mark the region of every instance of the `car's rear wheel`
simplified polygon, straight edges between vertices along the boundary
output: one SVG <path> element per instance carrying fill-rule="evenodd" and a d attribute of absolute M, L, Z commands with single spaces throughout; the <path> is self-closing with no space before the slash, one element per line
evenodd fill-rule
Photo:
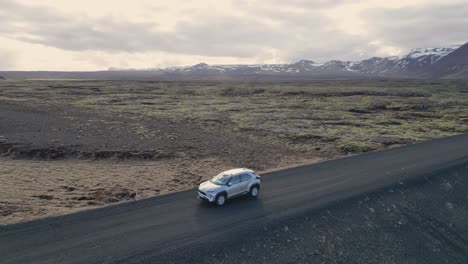
<path fill-rule="evenodd" d="M 256 197 L 258 196 L 259 191 L 259 187 L 255 185 L 256 186 L 252 186 L 250 190 L 250 196 L 255 198 Z"/>
<path fill-rule="evenodd" d="M 224 194 L 220 194 L 216 197 L 215 202 L 218 206 L 221 206 L 225 204 L 226 200 L 226 195 Z"/>

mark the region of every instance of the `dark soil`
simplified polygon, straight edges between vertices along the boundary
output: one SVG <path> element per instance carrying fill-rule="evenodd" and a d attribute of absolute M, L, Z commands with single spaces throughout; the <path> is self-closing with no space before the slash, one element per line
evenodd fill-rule
<path fill-rule="evenodd" d="M 27 104 L 4 103 L 0 103 L 0 155 L 18 159 L 55 160 L 75 158 L 97 160 L 107 159 L 120 160 L 154 160 L 179 157 L 190 159 L 196 159 L 208 157 L 217 157 L 228 162 L 256 169 L 274 167 L 277 160 L 284 156 L 296 154 L 285 148 L 273 146 L 268 142 L 263 142 L 257 139 L 252 139 L 247 135 L 243 135 L 239 132 L 219 131 L 212 131 L 193 124 L 178 123 L 143 117 L 137 117 L 130 115 L 101 112 L 99 113 L 56 106 L 31 106 Z"/>

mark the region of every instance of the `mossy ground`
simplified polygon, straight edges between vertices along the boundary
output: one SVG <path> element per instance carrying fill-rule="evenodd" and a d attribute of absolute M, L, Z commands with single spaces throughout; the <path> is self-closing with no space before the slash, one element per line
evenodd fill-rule
<path fill-rule="evenodd" d="M 468 132 L 468 83 L 464 81 L 425 81 L 409 80 L 375 81 L 319 81 L 299 83 L 204 83 L 198 82 L 186 83 L 111 81 L 13 81 L 0 83 L 0 98 L 6 100 L 23 100 L 40 104 L 66 104 L 72 107 L 131 114 L 136 118 L 153 117 L 169 120 L 173 122 L 188 122 L 209 128 L 235 130 L 268 137 L 275 141 L 284 143 L 295 150 L 306 151 L 323 147 L 321 144 L 331 145 L 341 151 L 350 153 L 363 152 L 435 138 Z M 138 130 L 143 135 L 151 133 L 143 124 Z"/>
<path fill-rule="evenodd" d="M 0 191 L 0 223 L 12 223 L 40 217 L 63 214 L 122 201 L 144 198 L 194 187 L 202 181 L 226 169 L 234 167 L 249 167 L 260 172 L 330 159 L 348 154 L 372 151 L 440 137 L 468 132 L 468 81 L 321 81 L 298 83 L 241 83 L 163 82 L 31 80 L 30 81 L 0 81 L 0 152 L 0 156 L 0 179 L 3 187 Z M 159 153 L 144 161 L 137 159 L 121 163 L 114 155 L 121 153 L 136 157 L 149 151 Z M 39 150 L 51 159 L 63 156 L 61 160 L 41 160 L 38 156 Z M 71 153 L 88 153 L 86 160 L 81 160 L 84 156 Z M 11 151 L 10 146 L 17 146 L 17 151 Z M 88 157 L 102 157 L 98 161 Z M 104 160 L 104 156 L 115 157 Z"/>

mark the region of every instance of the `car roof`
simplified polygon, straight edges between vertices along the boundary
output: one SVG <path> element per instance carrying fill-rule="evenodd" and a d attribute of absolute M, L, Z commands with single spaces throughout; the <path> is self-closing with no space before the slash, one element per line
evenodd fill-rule
<path fill-rule="evenodd" d="M 222 174 L 226 176 L 232 176 L 245 172 L 253 172 L 252 170 L 244 168 L 237 168 L 229 170 L 228 170 L 221 173 Z"/>

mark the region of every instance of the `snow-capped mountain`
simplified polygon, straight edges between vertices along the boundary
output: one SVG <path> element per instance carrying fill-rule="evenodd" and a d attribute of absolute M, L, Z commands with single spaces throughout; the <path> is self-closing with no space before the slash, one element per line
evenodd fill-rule
<path fill-rule="evenodd" d="M 423 77 L 428 78 L 449 78 L 458 79 L 462 78 L 464 79 L 468 78 L 468 43 L 465 44 L 454 51 L 441 58 L 430 66 L 426 72 L 425 70 Z"/>
<path fill-rule="evenodd" d="M 205 74 L 213 73 L 244 74 L 260 74 L 264 73 L 268 74 L 283 73 L 296 73 L 307 72 L 315 70 L 317 67 L 323 64 L 318 64 L 311 61 L 303 60 L 293 64 L 266 64 L 236 65 L 209 65 L 205 63 L 200 63 L 192 66 L 180 67 L 172 67 L 159 70 L 168 73 L 182 73 Z"/>
<path fill-rule="evenodd" d="M 451 46 L 443 48 L 420 48 L 411 50 L 411 52 L 405 57 L 408 57 L 414 59 L 418 59 L 431 58 L 430 63 L 433 63 L 452 52 L 460 47 L 460 45 L 453 45 L 455 46 Z"/>
<path fill-rule="evenodd" d="M 374 57 L 360 61 L 346 61 L 334 60 L 322 63 L 318 63 L 310 60 L 302 60 L 289 64 L 214 65 L 209 65 L 205 63 L 200 63 L 192 66 L 180 67 L 141 69 L 129 69 L 111 68 L 106 71 L 88 72 L 30 72 L 0 71 L 0 75 L 8 79 L 82 79 L 115 80 L 142 80 L 155 81 L 208 80 L 251 81 L 294 81 L 320 79 L 406 78 L 433 79 L 447 78 L 458 79 L 468 79 L 468 42 L 462 46 L 453 46 L 434 48 L 423 48 L 411 50 L 408 54 L 398 57 Z"/>
<path fill-rule="evenodd" d="M 443 48 L 426 48 L 414 49 L 408 54 L 397 61 L 395 66 L 399 71 L 399 73 L 413 74 L 417 73 L 421 73 L 427 67 L 435 63 L 442 58 L 459 48 L 461 46 L 451 46 Z"/>
<path fill-rule="evenodd" d="M 399 57 L 388 57 L 382 58 L 376 57 L 358 62 L 352 63 L 348 70 L 363 74 L 374 75 L 385 77 L 415 77 L 425 72 L 430 67 L 442 58 L 459 48 L 461 46 L 450 46 L 443 48 L 425 48 L 413 49 L 406 55 Z"/>
<path fill-rule="evenodd" d="M 429 48 L 420 48 L 411 50 L 408 54 L 400 57 L 387 57 L 383 58 L 377 57 L 355 62 L 334 60 L 323 63 L 319 63 L 309 60 L 303 60 L 290 64 L 263 64 L 241 65 L 209 65 L 205 63 L 200 63 L 192 66 L 180 67 L 173 67 L 162 69 L 148 69 L 139 71 L 148 71 L 158 75 L 169 76 L 211 76 L 230 77 L 260 75 L 278 76 L 341 77 L 416 77 L 427 72 L 429 68 L 446 56 L 457 50 L 460 46 L 447 46 L 449 47 Z M 124 71 L 121 69 L 117 69 L 113 68 L 108 71 Z M 125 71 L 135 71 L 133 68 Z"/>

